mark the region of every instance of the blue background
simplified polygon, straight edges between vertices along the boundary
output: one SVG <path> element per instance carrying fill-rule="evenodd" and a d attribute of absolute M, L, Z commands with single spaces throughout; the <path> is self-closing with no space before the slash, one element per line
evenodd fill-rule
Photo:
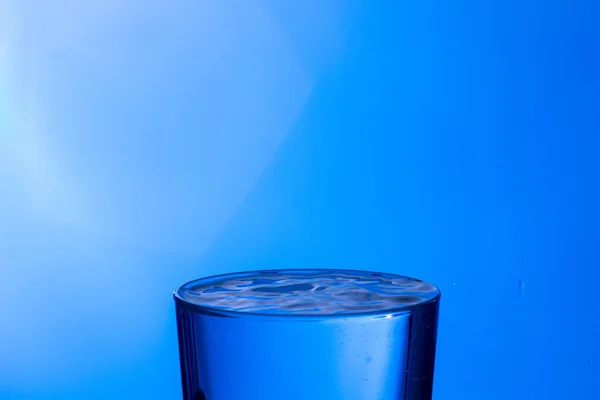
<path fill-rule="evenodd" d="M 600 372 L 598 268 L 600 264 L 600 112 L 599 6 L 593 1 L 289 1 L 262 0 L 232 1 L 2 0 L 0 8 L 0 399 L 178 399 L 180 387 L 172 290 L 185 281 L 205 275 L 245 269 L 319 267 L 365 268 L 411 275 L 437 284 L 443 292 L 434 398 L 443 399 L 600 399 Z"/>

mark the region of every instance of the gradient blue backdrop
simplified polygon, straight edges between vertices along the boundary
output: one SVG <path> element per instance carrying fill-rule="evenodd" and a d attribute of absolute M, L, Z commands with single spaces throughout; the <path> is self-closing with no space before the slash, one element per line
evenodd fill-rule
<path fill-rule="evenodd" d="M 436 284 L 443 290 L 434 399 L 600 399 L 599 291 L 600 243 L 600 56 L 599 7 L 595 1 L 318 1 L 250 0 L 246 1 L 0 0 L 0 399 L 179 399 L 180 387 L 172 290 L 187 280 L 204 275 L 244 269 L 318 267 L 368 268 L 416 276 Z"/>

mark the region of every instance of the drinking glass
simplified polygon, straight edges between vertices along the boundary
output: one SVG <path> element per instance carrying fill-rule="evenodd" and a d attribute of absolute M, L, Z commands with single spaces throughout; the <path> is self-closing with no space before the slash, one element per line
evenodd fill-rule
<path fill-rule="evenodd" d="M 351 270 L 321 269 L 243 271 L 242 272 L 202 278 L 183 285 L 175 293 L 181 368 L 184 400 L 431 400 L 440 291 L 434 286 L 419 280 L 393 274 Z"/>

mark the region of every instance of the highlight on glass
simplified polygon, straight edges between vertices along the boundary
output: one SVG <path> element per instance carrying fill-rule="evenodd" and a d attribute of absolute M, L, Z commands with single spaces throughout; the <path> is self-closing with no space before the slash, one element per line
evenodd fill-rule
<path fill-rule="evenodd" d="M 435 286 L 416 279 L 392 274 L 351 270 L 318 269 L 243 271 L 242 272 L 202 278 L 183 285 L 175 293 L 181 367 L 184 400 L 430 400 L 432 395 L 438 313 L 440 292 Z"/>

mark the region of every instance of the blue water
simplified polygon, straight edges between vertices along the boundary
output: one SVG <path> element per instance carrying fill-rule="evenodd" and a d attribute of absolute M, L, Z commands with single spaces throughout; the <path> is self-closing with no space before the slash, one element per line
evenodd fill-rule
<path fill-rule="evenodd" d="M 207 278 L 184 285 L 176 294 L 184 400 L 278 399 L 349 400 L 379 399 L 383 400 L 412 399 L 431 399 L 439 292 L 434 286 L 420 281 L 395 275 L 353 271 L 327 270 L 281 270 L 254 272 Z"/>

